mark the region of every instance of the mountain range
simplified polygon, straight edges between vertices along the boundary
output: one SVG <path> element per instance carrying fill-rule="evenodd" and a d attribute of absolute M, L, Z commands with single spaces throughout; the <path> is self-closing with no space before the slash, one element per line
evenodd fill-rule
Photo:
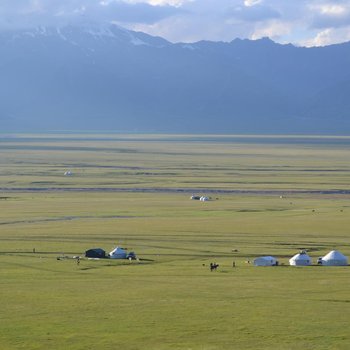
<path fill-rule="evenodd" d="M 100 131 L 174 133 L 276 133 L 331 134 L 350 134 L 350 43 L 309 48 L 278 44 L 267 38 L 252 41 L 238 39 L 228 42 L 171 43 L 162 38 L 128 30 L 115 25 L 98 25 L 90 24 L 57 28 L 44 27 L 28 30 L 0 32 L 0 129 L 7 132 L 62 131 Z"/>

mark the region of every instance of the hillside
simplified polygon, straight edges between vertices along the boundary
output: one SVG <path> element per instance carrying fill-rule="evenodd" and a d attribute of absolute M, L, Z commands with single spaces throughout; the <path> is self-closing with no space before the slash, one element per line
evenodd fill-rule
<path fill-rule="evenodd" d="M 94 130 L 110 130 L 126 132 L 205 133 L 320 133 L 350 134 L 350 72 L 350 43 L 318 48 L 305 48 L 277 44 L 268 39 L 252 41 L 236 39 L 229 43 L 204 41 L 190 44 L 173 44 L 163 39 L 113 26 L 86 25 L 81 27 L 39 28 L 29 31 L 6 32 L 0 33 L 0 120 L 3 131 Z"/>

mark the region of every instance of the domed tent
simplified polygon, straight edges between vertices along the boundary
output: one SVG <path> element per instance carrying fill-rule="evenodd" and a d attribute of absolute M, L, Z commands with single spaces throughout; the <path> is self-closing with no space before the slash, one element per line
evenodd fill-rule
<path fill-rule="evenodd" d="M 278 263 L 276 259 L 274 257 L 270 256 L 263 256 L 255 259 L 253 263 L 255 267 L 256 266 L 274 266 L 278 265 Z"/>
<path fill-rule="evenodd" d="M 192 200 L 200 200 L 201 197 L 197 195 L 193 195 L 189 198 Z"/>
<path fill-rule="evenodd" d="M 105 258 L 106 256 L 105 251 L 103 249 L 99 248 L 92 248 L 94 249 L 90 249 L 85 252 L 85 257 L 92 258 Z"/>
<path fill-rule="evenodd" d="M 294 255 L 289 261 L 290 265 L 295 266 L 308 266 L 312 264 L 312 261 L 309 255 L 308 256 L 305 252 L 301 252 L 301 253 Z"/>
<path fill-rule="evenodd" d="M 348 265 L 348 258 L 338 251 L 333 250 L 323 257 L 321 260 L 322 265 L 329 266 L 344 266 Z"/>
<path fill-rule="evenodd" d="M 117 247 L 109 253 L 109 257 L 112 259 L 126 259 L 127 255 L 127 253 L 124 249 L 120 247 Z"/>

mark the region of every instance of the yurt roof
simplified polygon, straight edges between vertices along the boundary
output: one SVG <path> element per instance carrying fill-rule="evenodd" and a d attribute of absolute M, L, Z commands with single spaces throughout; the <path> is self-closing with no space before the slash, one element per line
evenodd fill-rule
<path fill-rule="evenodd" d="M 347 257 L 338 251 L 334 250 L 330 252 L 323 257 L 322 260 L 347 260 Z"/>
<path fill-rule="evenodd" d="M 295 255 L 289 260 L 309 260 L 311 259 L 309 255 L 305 253 L 299 253 Z"/>
<path fill-rule="evenodd" d="M 110 252 L 110 254 L 117 253 L 115 252 L 122 253 L 126 253 L 126 251 L 122 248 L 118 246 L 119 247 L 117 247 Z"/>

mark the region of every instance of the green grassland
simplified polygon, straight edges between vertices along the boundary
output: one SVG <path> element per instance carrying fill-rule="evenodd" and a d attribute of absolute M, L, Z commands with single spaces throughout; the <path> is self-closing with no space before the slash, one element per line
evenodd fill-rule
<path fill-rule="evenodd" d="M 350 349 L 350 267 L 290 267 L 287 260 L 301 249 L 306 249 L 314 261 L 334 248 L 350 257 L 350 142 L 349 138 L 243 137 L 234 136 L 96 135 L 13 135 L 0 137 L 0 349 L 6 349 L 185 349 L 201 350 L 232 349 Z M 79 266 L 72 257 L 90 248 L 101 247 L 109 253 L 117 244 L 137 253 L 138 261 L 91 260 L 82 259 Z M 275 255 L 281 263 L 279 267 L 259 268 L 247 263 L 260 255 Z M 191 193 L 211 195 L 209 202 L 190 201 Z M 220 266 L 216 272 L 210 272 L 209 263 L 216 261 Z M 70 168 L 74 176 L 62 176 Z"/>

